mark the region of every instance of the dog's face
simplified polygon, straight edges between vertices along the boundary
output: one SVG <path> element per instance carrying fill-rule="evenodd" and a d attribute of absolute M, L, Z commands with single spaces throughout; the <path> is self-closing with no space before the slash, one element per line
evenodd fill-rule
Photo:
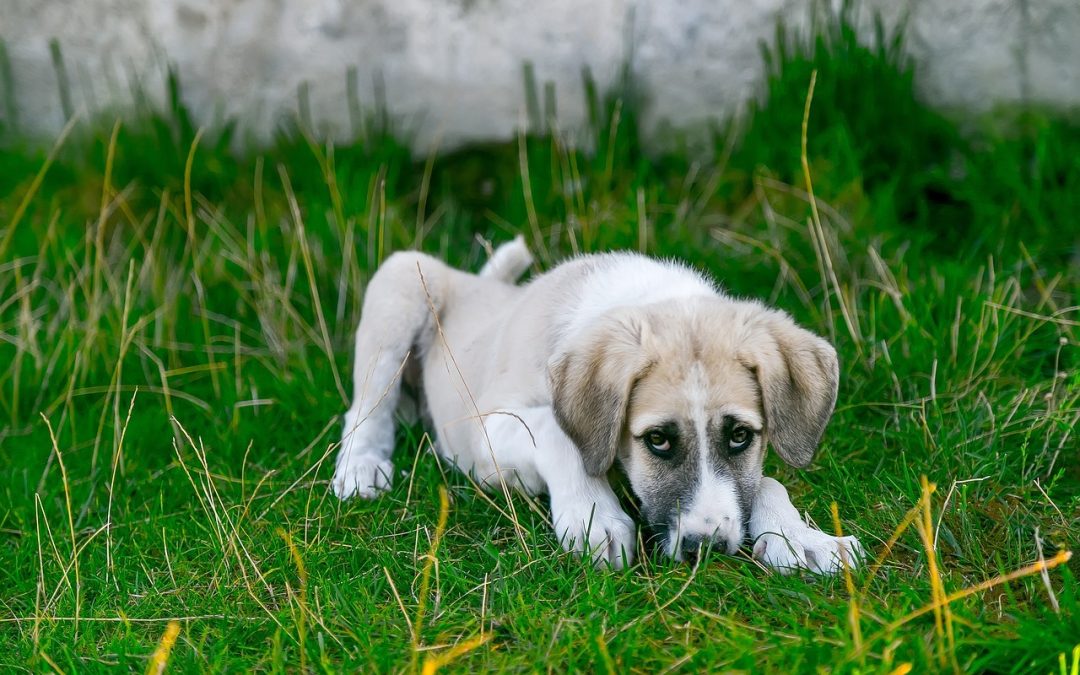
<path fill-rule="evenodd" d="M 836 353 L 826 341 L 796 326 L 787 315 L 750 303 L 718 298 L 703 298 L 656 306 L 613 310 L 585 333 L 552 370 L 553 404 L 561 426 L 581 449 L 588 473 L 602 475 L 618 459 L 628 477 L 648 525 L 665 535 L 665 552 L 679 559 L 703 546 L 735 552 L 745 536 L 745 526 L 760 480 L 767 441 L 791 464 L 804 467 L 811 460 L 834 405 L 838 380 Z"/>
<path fill-rule="evenodd" d="M 626 428 L 617 455 L 641 504 L 642 513 L 650 525 L 667 533 L 667 552 L 676 555 L 712 543 L 732 554 L 742 541 L 744 520 L 749 517 L 750 502 L 760 480 L 764 454 L 762 409 L 755 375 L 715 341 L 700 342 L 696 331 L 684 337 L 654 334 L 661 352 L 631 390 Z"/>

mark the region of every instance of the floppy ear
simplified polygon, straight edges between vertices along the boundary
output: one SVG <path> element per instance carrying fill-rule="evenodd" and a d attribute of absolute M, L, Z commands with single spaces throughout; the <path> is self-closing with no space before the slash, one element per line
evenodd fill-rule
<path fill-rule="evenodd" d="M 756 372 L 762 393 L 767 434 L 778 454 L 790 465 L 802 468 L 811 462 L 835 405 L 838 386 L 838 362 L 835 349 L 825 340 L 799 327 L 785 314 L 770 312 L 762 327 L 766 335 L 756 332 L 749 338 L 745 358 L 749 367 Z"/>
<path fill-rule="evenodd" d="M 575 338 L 569 349 L 550 364 L 549 371 L 553 407 L 558 424 L 580 450 L 587 474 L 594 476 L 604 475 L 614 463 L 625 423 L 630 394 L 635 382 L 641 377 L 648 365 L 643 346 L 645 326 L 640 317 L 629 311 L 610 313 Z"/>

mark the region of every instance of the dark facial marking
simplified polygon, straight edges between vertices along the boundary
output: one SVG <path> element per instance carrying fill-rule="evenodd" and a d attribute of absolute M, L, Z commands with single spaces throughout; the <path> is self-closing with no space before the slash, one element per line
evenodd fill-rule
<path fill-rule="evenodd" d="M 658 527 L 666 527 L 674 518 L 681 507 L 688 504 L 696 490 L 699 479 L 698 472 L 698 439 L 692 428 L 682 426 L 673 420 L 651 428 L 635 439 L 647 453 L 641 459 L 649 464 L 650 481 L 639 496 L 641 500 L 641 510 L 647 522 Z M 670 448 L 658 452 L 653 446 L 662 439 L 667 442 Z"/>
<path fill-rule="evenodd" d="M 707 433 L 710 452 L 710 458 L 729 464 L 737 464 L 743 454 L 753 446 L 760 436 L 760 432 L 748 423 L 730 415 L 725 415 L 721 420 L 712 422 L 708 426 Z"/>

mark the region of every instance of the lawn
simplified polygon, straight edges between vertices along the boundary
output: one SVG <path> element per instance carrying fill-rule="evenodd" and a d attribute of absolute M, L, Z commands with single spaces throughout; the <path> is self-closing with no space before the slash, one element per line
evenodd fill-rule
<path fill-rule="evenodd" d="M 391 115 L 373 115 L 355 143 L 327 145 L 297 122 L 272 147 L 237 152 L 233 128 L 196 129 L 172 86 L 171 105 L 116 118 L 102 112 L 82 119 L 50 147 L 25 141 L 9 118 L 0 151 L 0 669 L 20 671 L 146 670 L 156 649 L 171 671 L 401 671 L 441 665 L 458 670 L 852 672 L 1079 672 L 1080 564 L 1067 556 L 1080 545 L 1080 124 L 1045 112 L 1006 110 L 960 125 L 917 101 L 917 78 L 896 38 L 861 47 L 841 21 L 812 38 L 788 38 L 768 54 L 767 94 L 738 125 L 718 123 L 710 145 L 675 139 L 666 150 L 643 149 L 634 112 L 646 103 L 628 85 L 601 95 L 586 77 L 591 116 L 586 142 L 574 147 L 539 123 L 515 141 L 414 157 Z M 420 426 L 401 432 L 394 489 L 379 500 L 340 502 L 327 490 L 350 385 L 351 343 L 367 279 L 391 251 L 416 247 L 475 271 L 489 247 L 524 233 L 543 271 L 573 252 L 630 249 L 688 260 L 738 295 L 762 298 L 833 341 L 841 357 L 838 407 L 812 468 L 797 472 L 771 456 L 766 465 L 819 527 L 858 534 L 875 564 L 836 578 L 770 573 L 747 556 L 709 555 L 693 567 L 646 554 L 627 571 L 598 570 L 561 551 L 549 530 L 545 501 L 485 494 L 436 459 Z"/>

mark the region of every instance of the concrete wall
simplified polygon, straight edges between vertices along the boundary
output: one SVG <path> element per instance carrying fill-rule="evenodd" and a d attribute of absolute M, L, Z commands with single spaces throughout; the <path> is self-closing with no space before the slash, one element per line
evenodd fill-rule
<path fill-rule="evenodd" d="M 65 122 L 49 40 L 59 43 L 74 107 L 97 111 L 130 105 L 134 83 L 160 97 L 166 63 L 177 65 L 186 100 L 202 123 L 210 123 L 225 116 L 238 118 L 247 137 L 265 140 L 281 122 L 297 114 L 299 88 L 305 85 L 313 123 L 322 133 L 344 138 L 352 134 L 357 120 L 350 118 L 350 95 L 370 109 L 382 95 L 389 110 L 418 129 L 416 144 L 421 153 L 437 141 L 444 148 L 472 140 L 510 138 L 525 120 L 524 62 L 532 62 L 541 90 L 548 81 L 555 86 L 559 123 L 569 130 L 583 125 L 582 67 L 589 67 L 602 88 L 613 83 L 629 55 L 636 81 L 649 95 L 643 120 L 648 134 L 667 124 L 684 129 L 736 113 L 747 99 L 760 93 L 762 79 L 761 42 L 773 39 L 779 16 L 791 25 L 807 25 L 809 0 L 685 0 L 665 3 L 636 0 L 150 0 L 0 0 L 0 33 L 10 60 L 20 129 L 52 137 Z M 1080 3 L 1075 0 L 866 0 L 863 6 L 880 9 L 891 23 L 909 13 L 909 48 L 918 65 L 924 97 L 942 107 L 981 112 L 999 103 L 1032 102 L 1066 107 L 1080 104 Z"/>

